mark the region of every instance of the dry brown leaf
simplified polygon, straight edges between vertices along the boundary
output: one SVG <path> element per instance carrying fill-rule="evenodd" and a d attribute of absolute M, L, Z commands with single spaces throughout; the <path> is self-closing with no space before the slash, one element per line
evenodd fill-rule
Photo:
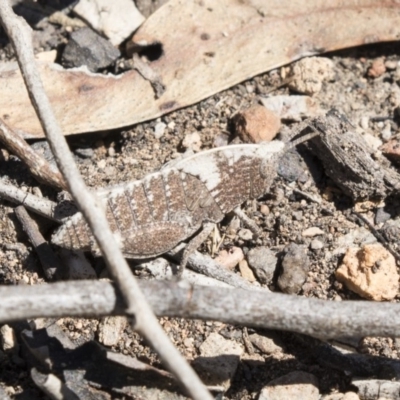
<path fill-rule="evenodd" d="M 171 0 L 153 14 L 141 27 L 134 37 L 132 42 L 143 45 L 162 44 L 162 56 L 150 64 L 155 73 L 166 87 L 166 91 L 157 99 L 151 85 L 137 71 L 131 71 L 117 77 L 90 74 L 82 71 L 67 71 L 48 65 L 41 65 L 41 75 L 64 133 L 68 134 L 111 129 L 129 125 L 154 118 L 176 109 L 189 105 L 256 75 L 306 56 L 373 42 L 400 40 L 399 20 L 400 4 L 397 0 L 333 0 L 327 3 L 321 0 L 300 1 L 276 0 L 267 2 L 263 0 L 243 1 L 229 0 L 188 2 L 181 0 Z M 26 138 L 44 136 L 31 106 L 18 70 L 15 66 L 7 71 L 0 71 L 0 116 L 14 129 L 21 131 Z"/>

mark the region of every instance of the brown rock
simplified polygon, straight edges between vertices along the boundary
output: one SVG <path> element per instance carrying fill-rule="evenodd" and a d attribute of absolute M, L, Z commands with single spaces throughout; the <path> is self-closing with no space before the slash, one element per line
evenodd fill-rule
<path fill-rule="evenodd" d="M 270 141 L 275 137 L 281 126 L 280 119 L 276 114 L 264 107 L 257 105 L 238 113 L 234 116 L 232 121 L 235 132 L 237 133 L 244 142 L 257 143 L 264 141 Z"/>
<path fill-rule="evenodd" d="M 337 279 L 345 284 L 351 290 L 358 294 L 362 297 L 378 301 L 387 300 L 391 300 L 397 295 L 399 287 L 399 278 L 394 257 L 380 244 L 375 243 L 366 245 L 361 248 L 351 248 L 347 250 L 342 264 L 335 273 Z"/>
<path fill-rule="evenodd" d="M 383 145 L 380 149 L 384 155 L 388 158 L 393 162 L 397 164 L 400 164 L 400 143 L 398 139 L 393 139 Z"/>
<path fill-rule="evenodd" d="M 383 58 L 378 58 L 373 61 L 373 62 L 367 73 L 367 75 L 371 77 L 376 78 L 380 76 L 386 72 L 386 68 L 385 63 Z"/>

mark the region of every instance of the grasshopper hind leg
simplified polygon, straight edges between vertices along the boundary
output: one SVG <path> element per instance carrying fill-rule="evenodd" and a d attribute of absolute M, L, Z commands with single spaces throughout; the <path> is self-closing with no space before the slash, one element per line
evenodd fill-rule
<path fill-rule="evenodd" d="M 186 246 L 185 248 L 180 262 L 179 269 L 177 276 L 179 279 L 182 275 L 182 274 L 186 267 L 189 258 L 192 253 L 196 251 L 199 246 L 205 241 L 216 225 L 215 223 L 211 222 L 203 222 L 202 229 L 199 234 L 194 237 Z"/>

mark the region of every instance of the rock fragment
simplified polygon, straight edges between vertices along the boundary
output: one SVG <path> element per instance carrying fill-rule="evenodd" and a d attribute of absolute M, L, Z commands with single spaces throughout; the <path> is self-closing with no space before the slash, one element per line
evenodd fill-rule
<path fill-rule="evenodd" d="M 236 134 L 246 143 L 257 143 L 265 141 L 271 141 L 276 135 L 280 128 L 280 118 L 275 113 L 260 105 L 257 105 L 237 113 L 232 120 L 232 124 Z"/>
<path fill-rule="evenodd" d="M 367 74 L 368 76 L 373 78 L 377 78 L 386 72 L 386 68 L 384 60 L 384 58 L 380 57 L 373 61 L 371 66 L 368 70 Z"/>
<path fill-rule="evenodd" d="M 277 264 L 277 258 L 274 252 L 267 247 L 263 246 L 264 247 L 258 247 L 250 250 L 247 255 L 247 259 L 250 267 L 261 283 L 268 283 L 272 280 Z"/>
<path fill-rule="evenodd" d="M 253 334 L 249 336 L 250 342 L 256 347 L 264 354 L 272 354 L 280 352 L 283 352 L 283 346 L 281 345 L 277 335 L 272 332 L 261 335 L 257 333 Z"/>
<path fill-rule="evenodd" d="M 277 283 L 282 292 L 289 294 L 298 294 L 307 278 L 309 269 L 309 260 L 307 254 L 307 249 L 303 246 L 298 245 L 292 242 L 287 248 L 282 263 L 282 272 L 278 279 Z"/>
<path fill-rule="evenodd" d="M 337 279 L 345 284 L 348 288 L 362 297 L 378 301 L 387 300 L 391 300 L 397 295 L 399 288 L 399 278 L 394 257 L 380 244 L 376 243 L 363 246 L 362 248 L 349 248 L 346 253 L 342 263 L 335 273 Z"/>
<path fill-rule="evenodd" d="M 115 47 L 126 39 L 141 25 L 145 18 L 136 8 L 134 1 L 130 0 L 114 0 L 111 2 L 108 0 L 80 0 L 78 4 L 74 7 L 74 12 L 83 19 L 88 22 L 93 29 L 111 40 L 110 41 Z"/>
<path fill-rule="evenodd" d="M 325 234 L 324 233 L 324 231 L 317 227 L 312 227 L 308 228 L 302 232 L 302 236 L 305 237 L 312 237 Z"/>
<path fill-rule="evenodd" d="M 333 79 L 333 72 L 334 64 L 330 59 L 321 57 L 307 57 L 309 58 L 304 58 L 293 64 L 289 68 L 288 76 L 292 76 L 292 80 L 288 84 L 289 88 L 299 93 L 303 93 L 311 96 L 317 93 L 321 90 L 323 81 Z"/>
<path fill-rule="evenodd" d="M 239 363 L 240 357 L 243 353 L 243 349 L 241 345 L 232 340 L 227 340 L 219 334 L 214 332 L 210 334 L 200 347 L 200 356 L 191 364 L 198 373 L 206 385 L 217 385 L 222 386 L 226 389 L 229 388 L 231 379 L 235 373 Z"/>
<path fill-rule="evenodd" d="M 199 152 L 202 144 L 200 134 L 196 131 L 194 131 L 194 132 L 186 134 L 185 137 L 182 142 L 182 145 L 185 149 L 189 149 L 194 151 L 195 152 Z"/>
<path fill-rule="evenodd" d="M 295 371 L 271 381 L 263 388 L 258 399 L 261 400 L 319 400 L 318 380 L 314 375 L 301 371 Z"/>
<path fill-rule="evenodd" d="M 120 52 L 112 44 L 89 28 L 82 28 L 72 33 L 62 55 L 62 65 L 68 68 L 84 66 L 85 64 L 90 71 L 95 72 L 109 66 L 120 56 Z"/>
<path fill-rule="evenodd" d="M 261 102 L 265 107 L 273 112 L 282 119 L 293 121 L 300 121 L 305 118 L 315 117 L 319 114 L 320 110 L 318 105 L 315 100 L 308 96 L 296 95 L 279 95 L 266 98 L 261 98 Z"/>
<path fill-rule="evenodd" d="M 121 338 L 121 335 L 126 326 L 127 322 L 126 317 L 120 316 L 110 316 L 102 319 L 102 320 L 99 326 L 99 341 L 106 346 L 116 346 Z"/>
<path fill-rule="evenodd" d="M 390 160 L 394 163 L 398 165 L 400 164 L 400 141 L 396 138 L 389 141 L 383 145 L 380 149 L 382 153 L 383 154 Z"/>

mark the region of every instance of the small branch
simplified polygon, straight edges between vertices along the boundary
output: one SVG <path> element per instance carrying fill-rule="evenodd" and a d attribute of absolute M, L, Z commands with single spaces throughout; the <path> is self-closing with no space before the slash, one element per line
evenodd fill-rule
<path fill-rule="evenodd" d="M 62 222 L 60 218 L 56 216 L 57 203 L 44 198 L 39 197 L 23 191 L 19 189 L 12 185 L 4 183 L 4 181 L 0 179 L 0 197 L 4 198 L 4 199 L 17 204 L 23 205 L 30 210 L 45 217 L 58 222 Z"/>
<path fill-rule="evenodd" d="M 35 384 L 47 395 L 53 400 L 79 400 L 79 397 L 72 391 L 57 377 L 53 374 L 43 374 L 39 372 L 35 367 L 31 371 L 31 376 Z"/>
<path fill-rule="evenodd" d="M 381 303 L 366 301 L 348 301 L 336 302 L 261 291 L 216 287 L 194 286 L 185 282 L 155 281 L 140 281 L 140 287 L 157 315 L 171 317 L 221 321 L 230 324 L 296 332 L 319 338 L 333 339 L 346 337 L 375 336 L 397 337 L 400 324 L 400 304 L 392 303 Z M 32 286 L 0 286 L 0 324 L 21 320 L 37 318 L 84 317 L 100 317 L 110 315 L 122 315 L 126 313 L 121 295 L 113 284 L 105 281 L 71 281 Z"/>
<path fill-rule="evenodd" d="M 19 134 L 11 129 L 4 121 L 0 119 L 0 142 L 13 154 L 20 158 L 27 165 L 31 172 L 39 181 L 48 185 L 56 187 L 56 188 L 66 190 L 67 186 L 62 176 L 58 170 L 50 165 L 47 161 L 33 150 Z"/>
<path fill-rule="evenodd" d="M 14 48 L 20 69 L 32 103 L 38 116 L 58 166 L 68 184 L 69 190 L 91 229 L 107 264 L 111 275 L 121 291 L 127 307 L 127 312 L 131 318 L 133 328 L 142 334 L 159 355 L 162 361 L 173 374 L 192 398 L 199 400 L 212 400 L 211 395 L 185 359 L 174 346 L 159 324 L 154 314 L 149 306 L 120 250 L 108 224 L 104 211 L 99 203 L 86 186 L 81 176 L 54 114 L 36 66 L 32 46 L 32 39 L 31 30 L 23 18 L 16 16 L 7 0 L 2 0 L 0 4 L 0 20 Z"/>
<path fill-rule="evenodd" d="M 59 269 L 62 265 L 55 255 L 47 242 L 43 237 L 40 232 L 35 221 L 31 218 L 24 207 L 25 206 L 19 206 L 15 209 L 15 213 L 22 226 L 24 230 L 27 234 L 38 255 L 44 271 L 45 276 L 48 280 L 52 280 L 56 278 L 56 275 L 60 275 Z"/>

